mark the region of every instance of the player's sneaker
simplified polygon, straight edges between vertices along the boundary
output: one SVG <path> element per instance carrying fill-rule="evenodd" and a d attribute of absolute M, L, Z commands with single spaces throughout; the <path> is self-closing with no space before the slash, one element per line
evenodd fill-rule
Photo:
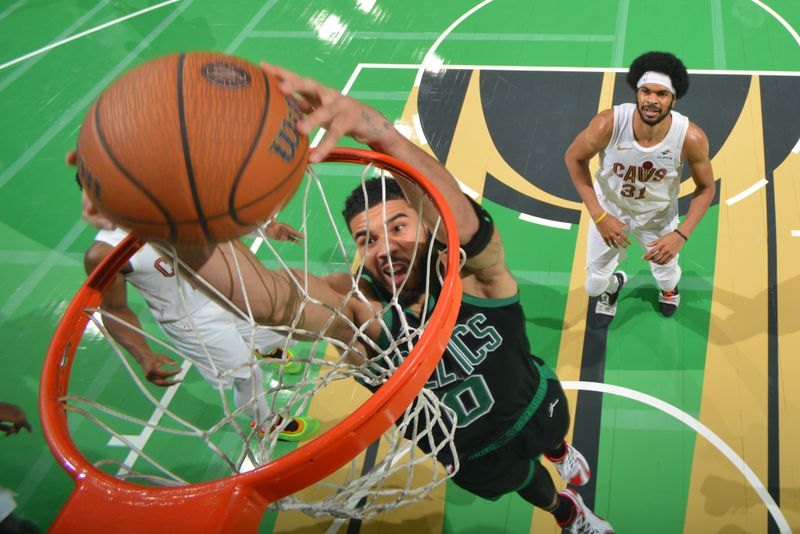
<path fill-rule="evenodd" d="M 301 362 L 293 361 L 294 355 L 292 351 L 279 348 L 275 348 L 272 352 L 265 354 L 256 349 L 254 350 L 255 356 L 262 358 L 270 358 L 282 361 L 276 361 L 272 362 L 272 366 L 278 367 L 282 366 L 284 374 L 292 375 L 299 374 L 302 370 L 303 366 Z"/>
<path fill-rule="evenodd" d="M 597 299 L 595 310 L 597 321 L 600 326 L 608 326 L 615 315 L 617 307 L 617 301 L 621 291 L 627 280 L 626 274 L 620 270 L 612 274 L 617 279 L 618 285 L 617 290 L 612 293 L 607 291 L 602 293 Z"/>
<path fill-rule="evenodd" d="M 318 419 L 307 417 L 295 417 L 279 434 L 278 439 L 282 441 L 297 442 L 309 439 L 317 433 L 320 427 L 320 423 Z M 262 429 L 258 430 L 259 437 L 263 437 L 265 433 Z M 250 423 L 251 429 L 257 425 L 254 421 Z"/>
<path fill-rule="evenodd" d="M 614 534 L 614 530 L 610 523 L 601 517 L 592 512 L 585 504 L 579 494 L 570 489 L 565 489 L 558 494 L 568 499 L 574 504 L 574 511 L 571 520 L 564 524 L 558 523 L 564 530 L 570 534 Z"/>
<path fill-rule="evenodd" d="M 680 302 L 680 295 L 677 285 L 672 291 L 659 291 L 659 307 L 662 314 L 666 317 L 670 317 L 675 313 Z"/>
<path fill-rule="evenodd" d="M 569 484 L 577 486 L 583 486 L 589 481 L 591 474 L 588 464 L 583 455 L 571 445 L 564 442 L 565 451 L 561 458 L 551 457 L 546 454 L 543 456 L 553 463 L 561 478 Z"/>

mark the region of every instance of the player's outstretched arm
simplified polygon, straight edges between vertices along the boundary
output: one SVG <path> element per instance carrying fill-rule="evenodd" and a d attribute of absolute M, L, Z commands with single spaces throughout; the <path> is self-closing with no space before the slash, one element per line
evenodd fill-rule
<path fill-rule="evenodd" d="M 381 330 L 375 319 L 376 313 L 369 304 L 353 297 L 347 299 L 323 279 L 301 272 L 290 273 L 284 270 L 267 270 L 243 243 L 238 240 L 204 247 L 178 247 L 176 251 L 179 258 L 235 306 L 246 313 L 249 308 L 255 321 L 266 326 L 291 326 L 306 332 L 306 337 L 314 337 L 318 334 L 338 340 L 346 344 L 359 337 L 356 332 L 361 324 L 370 323 L 365 332 L 368 337 L 377 340 Z M 359 341 L 358 350 L 364 350 Z"/>
<path fill-rule="evenodd" d="M 179 373 L 181 369 L 172 369 L 177 363 L 164 355 L 153 352 L 150 348 L 144 336 L 130 327 L 111 318 L 104 318 L 103 323 L 110 336 L 126 350 L 140 365 L 147 380 L 156 385 L 166 387 L 179 383 L 173 377 Z M 141 324 L 137 316 L 128 305 L 127 294 L 127 282 L 122 274 L 117 273 L 113 283 L 105 295 L 101 308 L 141 330 Z M 84 263 L 87 274 L 91 272 L 113 249 L 110 245 L 97 241 L 86 251 Z"/>
<path fill-rule="evenodd" d="M 309 158 L 312 163 L 321 161 L 343 136 L 348 136 L 373 149 L 404 161 L 425 175 L 444 196 L 455 218 L 461 243 L 467 243 L 478 229 L 477 216 L 460 189 L 456 180 L 439 162 L 400 134 L 380 112 L 313 79 L 302 77 L 295 73 L 273 65 L 261 64 L 264 69 L 279 80 L 279 87 L 284 93 L 296 96 L 302 110 L 307 116 L 298 123 L 298 130 L 306 136 L 319 126 L 328 132 Z M 418 192 L 409 191 L 413 197 L 408 199 L 411 205 L 416 205 Z"/>
<path fill-rule="evenodd" d="M 462 192 L 456 180 L 445 167 L 423 150 L 401 135 L 387 119 L 376 110 L 310 78 L 305 78 L 285 69 L 263 63 L 261 67 L 279 80 L 279 87 L 284 93 L 294 95 L 307 116 L 298 123 L 298 130 L 307 135 L 317 127 L 325 128 L 327 134 L 311 156 L 311 163 L 322 160 L 343 136 L 349 136 L 373 149 L 404 161 L 425 175 L 443 195 L 455 219 L 460 243 L 464 245 L 470 242 L 479 230 L 479 220 L 474 208 Z M 516 283 L 505 265 L 502 240 L 495 228 L 489 242 L 478 256 L 468 259 L 463 272 L 465 293 L 483 297 L 501 298 L 513 295 L 517 290 Z M 421 194 L 416 187 L 409 187 L 399 179 L 410 205 L 417 206 Z M 422 214 L 428 228 L 435 228 L 437 211 L 430 207 Z M 444 233 L 441 229 L 437 237 L 444 241 Z"/>

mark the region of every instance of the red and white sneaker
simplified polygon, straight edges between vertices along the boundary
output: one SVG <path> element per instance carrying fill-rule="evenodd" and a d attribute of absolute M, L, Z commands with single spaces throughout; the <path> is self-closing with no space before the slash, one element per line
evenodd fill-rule
<path fill-rule="evenodd" d="M 659 293 L 659 307 L 662 314 L 666 317 L 671 317 L 676 311 L 680 303 L 680 295 L 677 285 L 672 291 L 665 291 L 661 290 Z"/>
<path fill-rule="evenodd" d="M 570 489 L 565 489 L 558 494 L 572 501 L 574 508 L 573 516 L 569 522 L 565 524 L 558 523 L 564 530 L 570 534 L 614 534 L 614 530 L 610 523 L 590 510 L 585 504 L 579 494 Z"/>
<path fill-rule="evenodd" d="M 546 454 L 543 456 L 553 463 L 561 478 L 569 484 L 577 486 L 583 486 L 589 481 L 591 474 L 587 461 L 579 451 L 564 441 L 565 451 L 562 457 L 558 458 L 551 457 Z"/>

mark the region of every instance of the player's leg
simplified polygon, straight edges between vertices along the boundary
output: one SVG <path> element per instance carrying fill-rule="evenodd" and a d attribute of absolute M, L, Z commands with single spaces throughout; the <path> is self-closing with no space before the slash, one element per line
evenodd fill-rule
<path fill-rule="evenodd" d="M 597 297 L 595 312 L 601 325 L 608 325 L 616 313 L 618 296 L 627 279 L 625 272 L 615 270 L 619 264 L 627 257 L 625 249 L 609 247 L 603 240 L 594 224 L 590 224 L 588 230 L 585 290 L 590 297 Z"/>
<path fill-rule="evenodd" d="M 569 429 L 570 421 L 570 414 L 567 400 L 559 381 L 555 380 L 549 380 L 547 393 L 541 405 L 547 410 L 540 416 L 542 431 L 536 433 L 550 438 L 546 441 L 543 456 L 553 464 L 562 479 L 569 484 L 577 486 L 585 485 L 591 477 L 591 472 L 588 463 L 582 454 L 570 444 L 565 439 Z"/>
<path fill-rule="evenodd" d="M 662 266 L 649 261 L 652 275 L 655 279 L 659 290 L 658 302 L 661 313 L 667 317 L 672 316 L 675 312 L 680 303 L 680 294 L 678 286 L 682 273 L 679 263 L 679 253 L 670 261 Z M 645 243 L 650 243 L 662 236 L 674 231 L 678 225 L 678 219 L 676 216 L 672 221 L 655 231 L 644 229 L 640 231 L 640 236 L 637 236 L 645 250 L 649 250 Z"/>
<path fill-rule="evenodd" d="M 614 530 L 609 522 L 592 512 L 577 493 L 569 488 L 558 493 L 549 473 L 538 460 L 535 460 L 530 483 L 517 492 L 521 497 L 535 506 L 552 514 L 557 522 L 566 532 L 575 533 L 588 533 L 613 534 Z"/>
<path fill-rule="evenodd" d="M 191 318 L 173 325 L 165 325 L 165 329 L 181 352 L 190 359 L 207 382 L 213 386 L 226 390 L 233 387 L 234 406 L 243 410 L 264 433 L 284 423 L 283 417 L 271 417 L 263 390 L 264 377 L 260 366 L 251 361 L 250 344 L 245 343 L 237 327 L 237 318 L 232 313 L 218 305 L 212 303 L 193 313 Z M 280 440 L 297 441 L 307 439 L 316 433 L 319 428 L 319 422 L 313 418 L 292 417 L 278 435 Z"/>
<path fill-rule="evenodd" d="M 237 328 L 243 340 L 249 345 L 253 345 L 255 356 L 270 360 L 276 369 L 282 368 L 284 374 L 294 375 L 301 373 L 304 364 L 292 360 L 294 353 L 288 348 L 296 345 L 296 341 L 287 339 L 284 335 L 270 328 L 258 325 L 254 326 L 249 322 L 236 315 L 235 319 Z"/>

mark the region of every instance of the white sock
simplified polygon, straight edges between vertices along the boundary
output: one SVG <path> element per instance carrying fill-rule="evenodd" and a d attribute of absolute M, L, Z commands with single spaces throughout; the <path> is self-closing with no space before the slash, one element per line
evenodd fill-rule
<path fill-rule="evenodd" d="M 234 404 L 237 409 L 245 405 L 244 412 L 255 421 L 262 421 L 269 413 L 266 402 L 265 396 L 261 394 L 263 390 L 263 375 L 260 366 L 256 366 L 250 376 L 246 378 L 234 378 Z M 254 396 L 257 396 L 257 400 L 253 401 Z"/>
<path fill-rule="evenodd" d="M 609 283 L 606 289 L 606 292 L 613 294 L 614 293 L 619 289 L 619 283 L 618 279 L 619 278 L 614 275 L 612 275 L 610 279 Z"/>

